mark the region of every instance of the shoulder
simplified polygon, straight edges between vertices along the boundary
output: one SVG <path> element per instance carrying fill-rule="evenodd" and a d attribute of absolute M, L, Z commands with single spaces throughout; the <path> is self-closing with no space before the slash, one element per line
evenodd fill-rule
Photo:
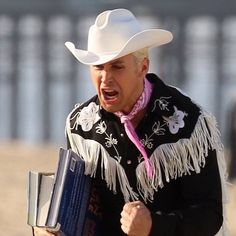
<path fill-rule="evenodd" d="M 74 109 L 72 109 L 72 110 L 69 114 L 72 118 L 75 114 L 79 114 L 77 113 L 82 111 L 80 110 L 85 110 L 85 109 L 89 110 L 89 108 L 91 108 L 95 106 L 99 106 L 98 96 L 96 95 L 94 96 L 88 100 L 82 103 L 79 103 L 75 104 Z"/>
<path fill-rule="evenodd" d="M 99 101 L 97 95 L 84 102 L 85 103 L 76 104 L 74 108 L 69 114 L 67 118 L 67 125 L 70 125 L 71 128 L 74 129 L 76 124 L 79 122 L 84 128 L 84 125 L 88 123 L 88 121 L 90 121 L 94 119 L 92 118 L 96 119 L 96 115 L 97 117 L 100 109 L 100 106 Z"/>
<path fill-rule="evenodd" d="M 191 133 L 200 116 L 202 112 L 201 107 L 194 102 L 187 94 L 183 92 L 178 88 L 165 84 L 162 80 L 153 74 L 152 74 L 147 77 L 154 86 L 153 93 L 150 100 L 148 110 L 149 108 L 150 113 L 156 117 L 160 117 L 160 119 L 164 119 L 166 123 L 170 124 L 170 122 L 166 122 L 173 120 L 173 122 L 178 118 L 184 119 L 186 129 L 181 130 L 187 130 Z"/>
<path fill-rule="evenodd" d="M 177 142 L 179 140 L 190 139 L 196 142 L 202 137 L 202 141 L 211 139 L 218 140 L 219 132 L 217 126 L 217 122 L 213 114 L 210 113 L 204 109 L 198 104 L 190 98 L 187 94 L 183 92 L 178 88 L 165 84 L 162 80 L 153 74 L 152 74 L 147 77 L 154 85 L 154 89 L 149 105 L 148 110 L 150 115 L 156 122 L 160 127 L 165 128 L 166 132 L 166 138 L 165 142 L 170 139 L 174 142 Z M 210 143 L 216 143 L 211 141 Z"/>
<path fill-rule="evenodd" d="M 191 97 L 185 92 L 181 89 L 175 86 L 167 84 L 155 74 L 147 74 L 147 78 L 153 85 L 153 97 L 158 98 L 168 98 L 168 100 L 170 100 L 181 103 L 188 105 L 186 104 L 196 105 L 196 103 L 192 101 Z"/>
<path fill-rule="evenodd" d="M 94 96 L 88 100 L 82 103 L 79 103 L 75 104 L 74 108 L 72 110 L 70 113 L 72 116 L 75 112 L 76 113 L 81 110 L 85 107 L 87 107 L 91 104 L 94 104 L 99 105 L 98 96 L 96 95 Z"/>

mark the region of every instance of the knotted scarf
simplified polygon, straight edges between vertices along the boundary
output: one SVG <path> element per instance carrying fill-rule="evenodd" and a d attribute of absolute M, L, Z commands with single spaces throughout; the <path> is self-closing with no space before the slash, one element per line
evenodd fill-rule
<path fill-rule="evenodd" d="M 138 149 L 144 158 L 146 170 L 149 177 L 152 177 L 153 173 L 153 171 L 147 154 L 142 143 L 141 142 L 137 134 L 131 121 L 139 111 L 140 111 L 146 107 L 150 99 L 152 91 L 152 86 L 150 82 L 146 79 L 144 81 L 144 89 L 141 95 L 133 107 L 130 113 L 126 115 L 122 112 L 119 111 L 114 113 L 120 118 L 120 120 L 122 124 L 123 122 L 126 133 L 129 138 L 134 144 Z"/>

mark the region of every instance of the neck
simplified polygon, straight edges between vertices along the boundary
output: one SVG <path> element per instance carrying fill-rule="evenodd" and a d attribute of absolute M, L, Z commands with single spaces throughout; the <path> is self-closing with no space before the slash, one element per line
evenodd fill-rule
<path fill-rule="evenodd" d="M 136 105 L 139 101 L 143 95 L 144 91 L 144 84 L 142 90 L 138 91 L 140 92 L 136 91 L 136 95 L 135 93 L 132 97 L 133 99 L 131 103 L 130 101 L 130 104 L 125 107 L 120 111 L 123 115 L 127 115 L 131 113 L 135 107 Z"/>
<path fill-rule="evenodd" d="M 133 117 L 133 120 L 132 118 L 131 122 L 134 128 L 136 128 L 144 116 L 146 111 L 146 108 L 145 108 L 141 110 Z"/>
<path fill-rule="evenodd" d="M 144 110 L 144 109 L 147 105 L 151 95 L 152 90 L 152 86 L 150 82 L 146 79 L 144 81 L 144 87 L 143 91 L 141 95 L 136 102 L 133 107 L 131 111 L 127 114 L 124 113 L 120 111 L 114 113 L 118 116 L 121 117 L 122 117 L 131 121 L 132 120 L 133 120 L 136 115 L 138 115 L 139 111 L 141 115 L 141 113 L 140 111 Z"/>

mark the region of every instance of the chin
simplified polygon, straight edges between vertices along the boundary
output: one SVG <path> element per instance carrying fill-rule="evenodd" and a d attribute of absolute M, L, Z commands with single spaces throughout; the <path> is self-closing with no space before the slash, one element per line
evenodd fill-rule
<path fill-rule="evenodd" d="M 107 111 L 108 112 L 113 113 L 118 111 L 120 110 L 116 107 L 118 106 L 106 105 L 102 104 L 103 109 Z"/>
<path fill-rule="evenodd" d="M 105 107 L 107 106 L 103 107 L 105 111 L 106 110 L 108 112 L 113 113 L 119 111 L 117 109 L 110 107 Z"/>

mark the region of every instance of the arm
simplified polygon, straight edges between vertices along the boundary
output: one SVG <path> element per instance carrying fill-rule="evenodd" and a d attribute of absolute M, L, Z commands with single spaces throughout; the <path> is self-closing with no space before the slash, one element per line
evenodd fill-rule
<path fill-rule="evenodd" d="M 211 236 L 216 234 L 220 228 L 223 220 L 222 211 L 222 199 L 221 184 L 218 167 L 215 151 L 209 151 L 209 155 L 206 158 L 206 165 L 201 170 L 200 174 L 192 173 L 189 177 L 189 175 L 171 181 L 175 181 L 178 186 L 180 198 L 182 203 L 180 208 L 167 213 L 157 212 L 152 213 L 152 228 L 150 236 L 156 235 L 161 236 L 167 235 L 170 236 Z"/>

